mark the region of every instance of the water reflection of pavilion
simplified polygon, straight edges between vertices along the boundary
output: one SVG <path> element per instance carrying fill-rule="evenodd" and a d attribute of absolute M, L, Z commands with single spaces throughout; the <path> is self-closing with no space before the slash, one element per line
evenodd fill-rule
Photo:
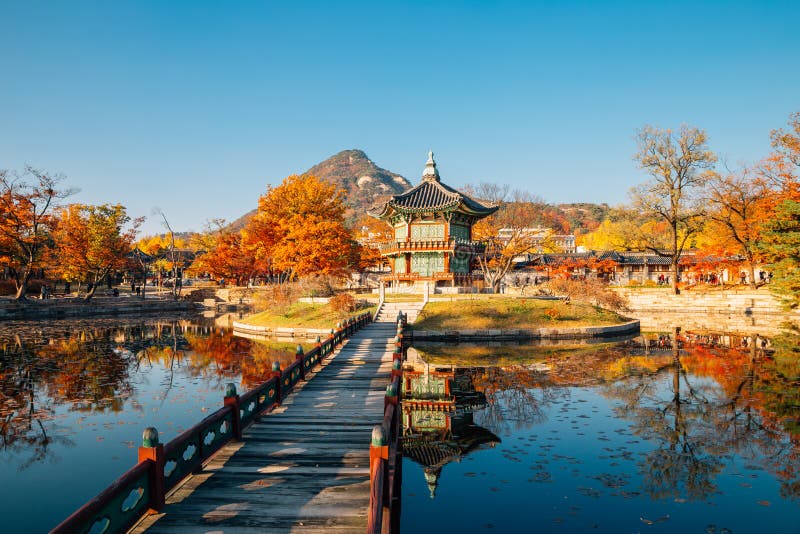
<path fill-rule="evenodd" d="M 460 462 L 461 458 L 472 452 L 485 446 L 493 446 L 502 440 L 488 430 L 475 424 L 473 420 L 473 412 L 486 407 L 486 398 L 484 394 L 475 390 L 468 368 L 433 368 L 424 362 L 416 361 L 405 366 L 403 376 L 403 397 L 402 406 L 403 428 L 403 454 L 422 466 L 431 497 L 434 498 L 443 467 L 450 462 Z"/>

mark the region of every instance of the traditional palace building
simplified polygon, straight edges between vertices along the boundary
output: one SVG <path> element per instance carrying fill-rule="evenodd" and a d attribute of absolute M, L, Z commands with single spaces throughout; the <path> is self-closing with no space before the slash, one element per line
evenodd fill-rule
<path fill-rule="evenodd" d="M 474 255 L 482 251 L 481 245 L 472 240 L 472 227 L 476 221 L 497 211 L 497 206 L 482 203 L 467 196 L 442 183 L 431 151 L 420 184 L 401 194 L 394 196 L 384 204 L 369 210 L 369 214 L 386 222 L 394 229 L 394 240 L 381 246 L 381 255 L 388 259 L 393 273 L 387 278 L 398 283 L 430 282 L 441 285 L 463 285 L 471 281 L 471 265 Z"/>

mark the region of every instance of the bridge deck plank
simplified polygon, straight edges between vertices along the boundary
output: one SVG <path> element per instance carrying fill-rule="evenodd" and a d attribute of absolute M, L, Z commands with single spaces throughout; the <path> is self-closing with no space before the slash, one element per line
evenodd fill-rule
<path fill-rule="evenodd" d="M 227 533 L 260 531 L 277 532 L 363 532 L 366 522 L 369 494 L 369 445 L 372 427 L 383 419 L 383 399 L 390 374 L 395 324 L 377 322 L 369 325 L 357 333 L 335 354 L 295 389 L 282 406 L 261 417 L 243 432 L 243 441 L 227 445 L 198 473 L 169 495 L 162 514 L 150 516 L 140 523 L 132 532 L 166 532 L 175 533 L 213 530 Z"/>

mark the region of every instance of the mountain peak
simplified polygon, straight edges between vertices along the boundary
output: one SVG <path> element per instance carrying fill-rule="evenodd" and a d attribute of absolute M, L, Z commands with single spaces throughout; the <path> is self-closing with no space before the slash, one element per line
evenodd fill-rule
<path fill-rule="evenodd" d="M 340 152 L 313 166 L 304 173 L 327 181 L 345 190 L 346 218 L 349 223 L 354 223 L 369 208 L 378 203 L 387 201 L 390 196 L 402 193 L 411 188 L 412 184 L 402 176 L 377 166 L 362 149 L 349 149 Z M 240 230 L 257 211 L 252 210 L 229 225 L 230 230 Z"/>
<path fill-rule="evenodd" d="M 404 192 L 411 187 L 411 183 L 401 175 L 391 172 L 376 165 L 367 155 L 364 151 L 357 149 L 350 149 L 341 151 L 307 170 L 305 174 L 310 174 L 334 184 L 343 189 L 346 193 L 345 201 L 349 209 L 348 219 L 352 220 L 357 218 L 374 204 L 387 200 L 390 196 Z"/>

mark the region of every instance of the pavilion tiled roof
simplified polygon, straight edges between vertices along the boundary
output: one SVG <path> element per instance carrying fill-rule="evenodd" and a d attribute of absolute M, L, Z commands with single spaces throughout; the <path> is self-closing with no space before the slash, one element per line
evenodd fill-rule
<path fill-rule="evenodd" d="M 440 182 L 438 172 L 435 168 L 431 153 L 423 180 L 416 186 L 400 195 L 395 195 L 385 203 L 369 210 L 370 215 L 377 217 L 385 216 L 393 210 L 402 213 L 414 213 L 455 210 L 462 206 L 464 210 L 480 217 L 488 216 L 498 210 L 498 206 L 475 200 Z"/>
<path fill-rule="evenodd" d="M 440 182 L 424 181 L 417 186 L 402 194 L 393 196 L 385 205 L 394 208 L 398 211 L 405 212 L 440 211 L 455 209 L 462 203 L 469 211 L 482 215 L 488 215 L 496 211 L 498 207 L 481 203 L 463 194 Z M 373 211 L 384 212 L 382 205 Z"/>

